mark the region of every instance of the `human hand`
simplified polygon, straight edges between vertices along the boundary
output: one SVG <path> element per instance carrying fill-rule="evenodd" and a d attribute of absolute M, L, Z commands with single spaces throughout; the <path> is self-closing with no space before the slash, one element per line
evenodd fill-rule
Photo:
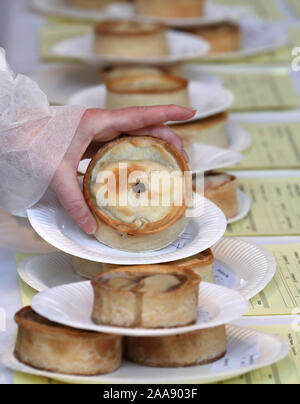
<path fill-rule="evenodd" d="M 99 142 L 98 149 L 101 143 L 110 141 L 117 137 L 123 133 L 136 136 L 151 136 L 161 138 L 172 144 L 176 148 L 188 159 L 183 147 L 181 139 L 172 130 L 163 124 L 169 121 L 183 121 L 191 118 L 196 114 L 194 110 L 173 105 L 168 106 L 138 107 L 116 110 L 89 109 L 85 112 L 70 146 L 62 162 L 58 168 L 51 182 L 51 187 L 55 192 L 62 205 L 67 212 L 84 231 L 89 234 L 94 234 L 98 228 L 95 220 L 86 203 L 79 185 L 77 174 L 78 165 L 83 156 L 87 151 L 92 142 Z"/>

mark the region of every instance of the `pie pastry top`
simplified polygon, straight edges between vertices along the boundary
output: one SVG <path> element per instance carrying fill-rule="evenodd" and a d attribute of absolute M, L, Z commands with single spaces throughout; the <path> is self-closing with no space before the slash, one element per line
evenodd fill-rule
<path fill-rule="evenodd" d="M 123 137 L 109 143 L 100 149 L 91 162 L 84 179 L 84 194 L 90 208 L 97 218 L 118 231 L 129 233 L 135 235 L 156 233 L 172 225 L 184 215 L 188 201 L 181 200 L 180 204 L 176 206 L 176 195 L 184 195 L 184 188 L 183 173 L 190 170 L 187 163 L 177 150 L 163 140 L 149 137 Z M 151 175 L 160 172 L 170 174 L 171 184 L 170 206 L 163 206 L 162 198 L 164 193 L 161 187 L 156 187 Z M 115 191 L 116 199 L 116 206 L 105 206 L 107 194 L 107 190 Z M 112 179 L 112 188 L 109 188 L 110 184 L 107 179 Z M 183 181 L 176 181 L 179 177 Z"/>
<path fill-rule="evenodd" d="M 122 337 L 104 334 L 88 331 L 79 330 L 54 323 L 40 316 L 29 307 L 25 307 L 15 315 L 15 320 L 19 327 L 15 351 L 15 355 L 20 361 L 36 368 L 56 372 L 67 374 L 84 375 L 94 375 L 108 373 L 114 371 L 120 367 L 122 355 Z"/>
<path fill-rule="evenodd" d="M 95 323 L 127 327 L 161 328 L 176 327 L 195 322 L 197 317 L 198 291 L 201 278 L 189 268 L 181 268 L 173 266 L 157 265 L 148 265 L 133 267 L 121 267 L 98 275 L 92 279 L 95 298 L 92 318 Z"/>
<path fill-rule="evenodd" d="M 184 145 L 187 150 L 192 147 L 193 143 L 198 143 L 210 145 L 217 147 L 224 148 L 228 148 L 229 144 L 227 136 L 227 130 L 228 114 L 224 112 L 194 122 L 172 125 L 172 130 L 182 138 Z"/>
<path fill-rule="evenodd" d="M 111 109 L 116 109 L 134 106 L 166 105 L 171 104 L 175 104 L 186 107 L 190 107 L 190 103 L 188 89 L 188 81 L 180 77 L 162 74 L 160 75 L 155 74 L 143 75 L 144 74 L 133 76 L 114 79 L 107 82 L 107 107 Z"/>

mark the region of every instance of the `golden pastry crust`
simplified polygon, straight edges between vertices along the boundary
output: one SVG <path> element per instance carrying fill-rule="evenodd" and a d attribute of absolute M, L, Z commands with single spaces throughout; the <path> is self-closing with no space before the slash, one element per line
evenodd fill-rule
<path fill-rule="evenodd" d="M 141 23 L 133 21 L 121 20 L 115 20 L 97 23 L 94 28 L 95 37 L 94 48 L 95 53 L 105 56 L 117 56 L 121 58 L 136 57 L 140 57 L 165 56 L 169 54 L 169 48 L 166 33 L 166 28 L 160 25 L 147 23 Z"/>
<path fill-rule="evenodd" d="M 188 89 L 188 81 L 180 77 L 161 74 L 163 75 L 152 74 L 146 75 L 141 75 L 109 80 L 106 84 L 107 88 L 107 107 L 110 109 L 118 109 L 127 107 L 138 106 L 163 105 L 175 104 L 186 107 L 190 107 L 190 103 Z"/>
<path fill-rule="evenodd" d="M 237 178 L 235 176 L 224 173 L 219 173 L 209 172 L 205 174 L 205 192 L 204 190 L 205 197 L 212 201 L 214 203 L 222 210 L 228 220 L 229 219 L 235 217 L 238 213 L 238 196 L 237 192 L 238 184 Z M 194 185 L 194 189 L 197 193 L 197 191 Z"/>
<path fill-rule="evenodd" d="M 182 138 L 184 145 L 187 150 L 191 148 L 194 142 L 195 143 L 205 144 L 209 145 L 222 148 L 229 148 L 229 143 L 227 133 L 228 114 L 224 112 L 193 122 L 184 124 L 178 124 L 172 125 L 171 129 Z"/>
<path fill-rule="evenodd" d="M 194 323 L 197 319 L 198 305 L 199 285 L 201 278 L 190 269 L 161 265 L 146 265 L 134 267 L 121 267 L 96 276 L 92 281 L 94 292 L 94 305 L 92 318 L 95 323 L 122 327 L 163 328 L 179 327 Z"/>
<path fill-rule="evenodd" d="M 51 322 L 35 313 L 30 307 L 25 307 L 15 315 L 15 320 L 19 328 L 17 340 L 14 355 L 22 362 L 35 368 L 64 374 L 68 374 L 89 376 L 109 373 L 118 369 L 121 365 L 122 353 L 122 337 L 87 331 L 78 330 Z"/>
<path fill-rule="evenodd" d="M 205 26 L 189 31 L 193 34 L 199 36 L 203 38 L 209 42 L 211 46 L 210 52 L 211 54 L 231 52 L 240 49 L 241 45 L 242 35 L 240 26 L 238 24 L 231 22 L 224 22 L 216 24 L 213 25 Z"/>
<path fill-rule="evenodd" d="M 172 368 L 194 366 L 198 366 L 211 363 L 225 356 L 227 347 L 226 334 L 225 326 L 221 326 L 214 328 L 201 330 L 181 335 L 166 336 L 160 337 L 126 337 L 124 340 L 124 349 L 126 358 L 131 361 L 140 365 L 144 366 L 166 368 Z"/>
<path fill-rule="evenodd" d="M 180 153 L 169 144 L 162 140 L 149 137 L 133 137 L 120 138 L 103 146 L 94 157 L 85 174 L 83 188 L 85 198 L 90 209 L 98 222 L 98 230 L 95 235 L 98 240 L 114 248 L 130 251 L 142 251 L 160 249 L 176 240 L 179 235 L 183 233 L 188 222 L 185 213 L 191 197 L 189 179 L 184 177 L 185 172 L 190 172 L 188 165 Z M 163 205 L 162 194 L 158 194 L 158 203 L 153 206 L 154 182 L 151 179 L 152 170 L 158 173 L 163 172 L 174 174 L 181 180 L 181 185 L 173 189 L 174 193 L 182 197 L 181 204 L 174 202 L 175 198 L 171 200 L 169 206 Z M 106 184 L 98 184 L 98 177 L 108 172 L 112 174 L 112 179 L 117 181 L 115 188 L 116 195 L 115 206 L 102 206 L 102 199 L 98 200 L 99 193 L 106 191 Z M 129 178 L 137 172 L 140 180 L 134 179 L 134 185 Z M 132 203 L 135 197 L 141 202 L 139 206 Z M 125 194 L 126 199 L 125 206 L 120 201 Z M 120 184 L 123 177 L 125 178 L 123 188 Z M 136 186 L 141 187 L 141 191 L 136 190 Z M 159 192 L 163 193 L 161 187 Z"/>
<path fill-rule="evenodd" d="M 192 18 L 199 17 L 203 16 L 204 12 L 204 0 L 143 0 L 136 0 L 136 10 L 137 14 L 154 17 L 171 18 L 186 18 L 190 17 Z"/>

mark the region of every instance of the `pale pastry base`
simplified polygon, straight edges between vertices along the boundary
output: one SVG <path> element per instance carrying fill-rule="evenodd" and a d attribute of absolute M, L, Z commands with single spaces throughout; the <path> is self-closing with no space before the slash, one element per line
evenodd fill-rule
<path fill-rule="evenodd" d="M 190 105 L 188 90 L 186 88 L 176 91 L 163 92 L 151 93 L 143 92 L 133 94 L 129 93 L 122 93 L 107 91 L 107 109 L 117 109 L 129 107 L 140 106 L 166 105 L 173 104 L 179 105 L 185 107 L 189 107 Z"/>
<path fill-rule="evenodd" d="M 159 337 L 127 337 L 124 339 L 125 355 L 128 360 L 143 366 L 166 368 L 186 367 L 191 366 L 197 366 L 211 363 L 225 356 L 227 347 L 226 334 L 225 326 L 221 326 L 215 328 L 196 331 L 188 334 Z"/>
<path fill-rule="evenodd" d="M 180 262 L 178 266 L 182 268 L 186 268 L 184 267 L 190 268 L 200 276 L 203 282 L 206 282 L 214 284 L 216 283 L 213 264 L 209 265 L 203 265 L 195 263 L 192 262 L 194 261 L 188 261 L 187 259 L 186 263 L 180 264 Z"/>
<path fill-rule="evenodd" d="M 168 18 L 177 18 L 194 17 L 198 17 L 203 16 L 204 12 L 204 0 L 136 0 L 136 10 L 137 14 L 148 16 Z"/>
<path fill-rule="evenodd" d="M 165 32 L 160 32 L 151 34 L 147 33 L 143 35 L 142 34 L 133 36 L 119 35 L 95 35 L 94 46 L 94 52 L 99 55 L 106 56 L 117 56 L 121 58 L 136 57 L 140 58 L 144 57 L 159 56 L 165 56 L 169 54 L 169 48 Z"/>
<path fill-rule="evenodd" d="M 15 351 L 15 356 L 22 362 L 35 368 L 59 373 L 77 375 L 84 375 L 89 376 L 110 373 L 116 370 L 121 366 L 122 350 L 122 340 L 120 337 L 94 333 L 89 336 L 86 332 L 82 337 L 67 335 L 63 336 L 63 332 L 55 335 L 50 333 L 40 332 L 21 327 L 19 329 Z"/>
<path fill-rule="evenodd" d="M 98 228 L 95 234 L 96 239 L 102 243 L 112 248 L 123 251 L 134 252 L 156 251 L 166 247 L 176 240 L 182 234 L 183 234 L 189 222 L 189 219 L 185 215 L 173 225 L 165 230 L 154 234 L 144 235 L 130 235 L 121 233 L 99 220 L 98 221 Z"/>

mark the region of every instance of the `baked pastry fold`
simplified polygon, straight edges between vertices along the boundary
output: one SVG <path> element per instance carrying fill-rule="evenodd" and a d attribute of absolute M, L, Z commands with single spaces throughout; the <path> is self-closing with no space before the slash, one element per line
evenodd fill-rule
<path fill-rule="evenodd" d="M 134 251 L 138 252 L 159 250 L 172 243 L 184 232 L 189 220 L 185 213 L 192 196 L 191 180 L 189 167 L 181 154 L 165 141 L 148 137 L 135 137 L 122 137 L 105 145 L 94 157 L 86 173 L 84 180 L 84 195 L 88 205 L 95 217 L 98 224 L 98 229 L 95 236 L 99 241 L 113 248 L 126 251 Z"/>
<path fill-rule="evenodd" d="M 190 104 L 188 86 L 188 81 L 182 78 L 176 76 L 151 74 L 152 75 L 141 75 L 109 80 L 106 84 L 107 88 L 107 108 L 112 109 L 117 109 L 136 106 L 142 106 L 165 105 L 174 104 L 189 108 Z"/>
<path fill-rule="evenodd" d="M 238 213 L 238 193 L 237 195 L 238 182 L 236 177 L 227 173 L 223 173 L 207 172 L 204 179 L 204 194 L 206 198 L 210 200 L 220 208 L 223 212 L 227 219 L 235 217 Z M 194 189 L 197 193 L 195 181 L 194 183 Z"/>
<path fill-rule="evenodd" d="M 17 339 L 14 353 L 18 360 L 35 368 L 59 373 L 66 374 L 89 376 L 109 373 L 118 369 L 121 365 L 122 353 L 122 338 L 119 336 L 115 336 L 70 328 L 51 322 L 35 313 L 30 307 L 25 307 L 15 315 L 15 320 L 19 327 Z"/>
<path fill-rule="evenodd" d="M 95 323 L 130 328 L 167 328 L 183 326 L 194 323 L 197 319 L 199 287 L 201 278 L 190 269 L 171 266 L 155 265 L 132 267 L 122 267 L 99 275 L 92 279 L 92 284 L 94 291 L 94 304 L 92 318 Z"/>
<path fill-rule="evenodd" d="M 120 20 L 101 22 L 95 25 L 94 31 L 95 35 L 94 44 L 94 49 L 95 53 L 104 56 L 115 56 L 122 58 L 138 57 L 138 58 L 158 56 L 165 56 L 169 54 L 169 47 L 165 27 L 156 24 L 146 23 L 141 23 L 133 21 Z"/>
<path fill-rule="evenodd" d="M 126 337 L 124 340 L 124 350 L 126 358 L 131 361 L 140 365 L 144 366 L 164 368 L 172 368 L 193 366 L 197 366 L 211 363 L 225 356 L 227 346 L 225 325 L 213 328 L 201 330 L 179 335 L 156 337 Z"/>
<path fill-rule="evenodd" d="M 242 38 L 242 34 L 240 26 L 236 23 L 232 22 L 224 22 L 216 24 L 209 25 L 190 30 L 189 32 L 195 35 L 199 36 L 208 41 L 211 47 L 210 52 L 211 54 L 222 53 L 226 53 L 236 51 L 240 49 L 241 45 Z"/>
<path fill-rule="evenodd" d="M 209 145 L 221 148 L 229 148 L 229 143 L 227 133 L 228 114 L 223 112 L 194 122 L 179 124 L 172 125 L 171 128 L 175 133 L 181 137 L 186 150 L 190 153 L 192 153 L 192 148 L 194 143 L 197 143 Z"/>
<path fill-rule="evenodd" d="M 192 18 L 199 17 L 203 16 L 204 12 L 204 7 L 205 3 L 204 0 L 136 0 L 136 10 L 137 14 L 151 17 L 172 18 Z"/>

